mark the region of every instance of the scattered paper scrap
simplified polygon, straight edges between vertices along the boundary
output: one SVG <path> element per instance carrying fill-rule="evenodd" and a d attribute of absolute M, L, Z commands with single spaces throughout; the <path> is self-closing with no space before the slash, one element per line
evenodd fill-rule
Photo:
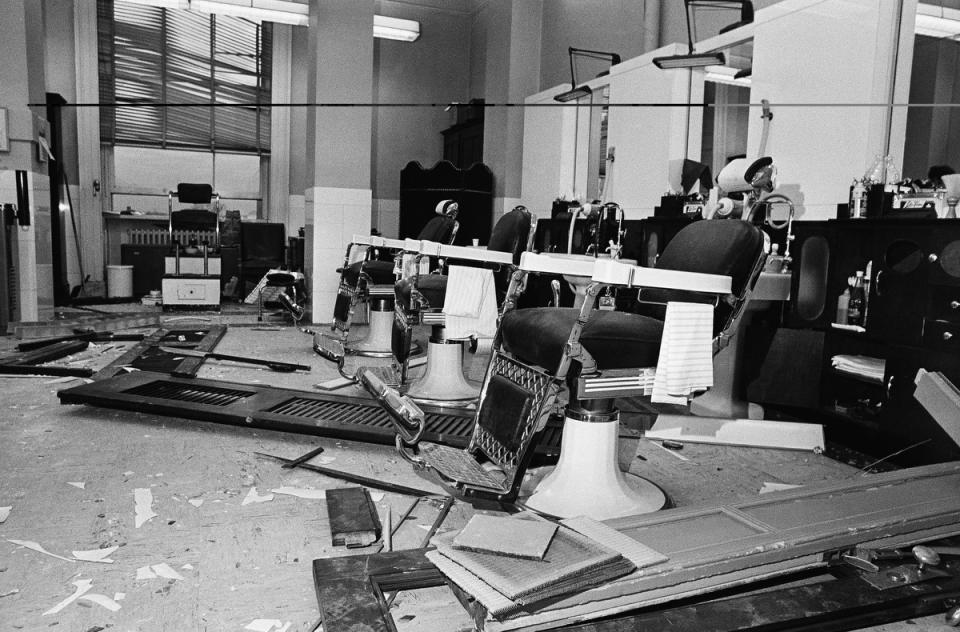
<path fill-rule="evenodd" d="M 14 595 L 20 593 L 19 589 L 12 589 L 5 592 L 1 593 L 0 594 L 0 598 L 1 598 Z"/>
<path fill-rule="evenodd" d="M 144 566 L 138 568 L 136 574 L 136 579 L 137 581 L 141 580 L 156 579 L 157 577 L 156 573 L 152 570 L 150 566 Z"/>
<path fill-rule="evenodd" d="M 325 490 L 319 490 L 315 489 L 290 487 L 285 486 L 276 489 L 272 489 L 271 492 L 278 494 L 290 495 L 306 499 L 325 499 Z"/>
<path fill-rule="evenodd" d="M 7 539 L 7 541 L 12 543 L 58 559 L 74 562 L 75 560 L 49 552 L 37 542 L 11 539 Z"/>
<path fill-rule="evenodd" d="M 63 376 L 65 377 L 60 377 L 45 381 L 44 384 L 57 384 L 64 383 L 79 379 L 81 379 L 75 376 Z"/>
<path fill-rule="evenodd" d="M 121 592 L 116 592 L 113 598 L 115 602 L 116 601 L 121 601 L 126 598 L 125 597 L 125 593 Z"/>
<path fill-rule="evenodd" d="M 193 570 L 194 566 L 191 564 L 188 563 L 181 566 L 181 569 L 188 570 Z"/>
<path fill-rule="evenodd" d="M 274 497 L 273 493 L 261 495 L 258 494 L 255 486 L 250 488 L 248 493 L 241 503 L 241 505 L 246 505 L 254 503 L 259 503 L 272 501 Z"/>
<path fill-rule="evenodd" d="M 293 622 L 288 622 L 284 623 L 280 620 L 272 619 L 256 619 L 243 628 L 246 630 L 250 630 L 254 632 L 287 632 L 290 628 Z"/>
<path fill-rule="evenodd" d="M 43 613 L 43 616 L 57 613 L 71 603 L 89 591 L 92 587 L 92 580 L 88 579 L 82 579 L 72 583 L 76 587 L 74 593 Z"/>
<path fill-rule="evenodd" d="M 152 565 L 151 567 L 158 577 L 183 581 L 184 577 L 166 563 L 159 563 L 161 564 Z"/>
<path fill-rule="evenodd" d="M 0 524 L 6 521 L 12 509 L 12 506 L 8 506 L 4 507 L 0 507 Z"/>
<path fill-rule="evenodd" d="M 102 594 L 86 594 L 79 597 L 82 600 L 86 600 L 101 606 L 113 612 L 120 610 L 121 606 L 114 600 Z"/>
<path fill-rule="evenodd" d="M 116 551 L 120 546 L 114 546 L 105 548 L 82 551 L 72 551 L 74 558 L 83 561 L 105 563 L 112 563 L 115 561 L 109 558 L 110 554 Z"/>
<path fill-rule="evenodd" d="M 166 563 L 161 563 L 153 565 L 140 567 L 137 570 L 136 580 L 144 580 L 162 578 L 184 581 L 184 577 Z"/>
<path fill-rule="evenodd" d="M 204 499 L 188 499 L 188 503 L 198 508 L 204 503 Z"/>
<path fill-rule="evenodd" d="M 139 528 L 143 524 L 157 515 L 152 509 L 152 501 L 153 503 L 152 491 L 148 488 L 137 488 L 134 490 L 135 502 L 135 528 Z"/>
<path fill-rule="evenodd" d="M 801 485 L 778 483 L 766 481 L 768 482 L 764 482 L 759 492 L 761 494 L 797 488 L 802 486 Z"/>
<path fill-rule="evenodd" d="M 123 476 L 127 477 L 132 475 L 136 472 L 132 471 L 125 471 L 123 474 Z"/>
<path fill-rule="evenodd" d="M 67 484 L 75 487 L 79 489 L 85 489 L 85 482 L 76 481 L 74 482 L 68 481 Z"/>

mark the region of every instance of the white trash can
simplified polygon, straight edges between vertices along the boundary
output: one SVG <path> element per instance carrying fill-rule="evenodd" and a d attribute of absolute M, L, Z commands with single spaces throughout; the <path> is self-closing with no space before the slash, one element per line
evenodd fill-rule
<path fill-rule="evenodd" d="M 133 296 L 133 265 L 107 265 L 107 292 L 108 298 L 124 298 Z"/>

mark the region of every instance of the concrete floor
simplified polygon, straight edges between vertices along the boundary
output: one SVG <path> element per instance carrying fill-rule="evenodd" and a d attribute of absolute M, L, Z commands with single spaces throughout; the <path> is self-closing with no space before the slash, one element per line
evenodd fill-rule
<path fill-rule="evenodd" d="M 0 377 L 0 506 L 13 507 L 0 530 L 0 630 L 56 629 L 73 631 L 240 630 L 258 618 L 291 622 L 287 632 L 314 630 L 318 615 L 309 562 L 316 557 L 353 554 L 330 543 L 325 502 L 276 493 L 271 501 L 242 504 L 252 488 L 261 496 L 281 487 L 324 489 L 345 486 L 336 480 L 301 470 L 285 470 L 253 453 L 262 452 L 293 458 L 321 444 L 326 451 L 312 462 L 423 489 L 435 489 L 386 447 L 162 417 L 146 411 L 134 413 L 59 404 L 56 392 L 79 382 L 47 377 Z M 688 445 L 686 464 L 643 441 L 631 472 L 658 478 L 680 506 L 718 497 L 756 494 L 756 480 L 802 483 L 831 479 L 850 469 L 821 455 L 797 455 L 774 463 L 736 449 Z M 170 325 L 226 323 L 231 326 L 216 351 L 308 364 L 311 372 L 279 373 L 237 363 L 209 361 L 200 369 L 200 377 L 313 390 L 313 385 L 336 376 L 335 369 L 312 352 L 312 338 L 280 315 L 257 324 L 255 310 L 199 316 L 163 315 Z M 413 591 L 398 598 L 393 613 L 401 631 L 469 629 L 470 623 L 445 591 Z M 424 502 L 393 539 L 395 548 L 416 548 L 438 512 L 438 503 Z M 57 363 L 99 369 L 123 353 L 130 343 L 98 345 Z M 17 545 L 9 540 L 34 541 L 56 555 L 71 558 L 71 552 L 118 546 L 109 564 L 58 559 Z M 94 601 L 80 598 L 54 614 L 43 614 L 74 592 L 76 581 L 92 581 L 90 593 L 111 598 L 115 612 Z M 135 526 L 135 489 L 150 489 L 154 518 Z M 373 493 L 378 509 L 398 516 L 410 503 L 409 496 Z M 875 629 L 888 631 L 945 629 L 941 615 Z M 165 563 L 182 578 L 137 579 L 138 569 Z M 443 528 L 461 527 L 473 510 L 458 502 Z M 483 375 L 484 359 L 476 358 L 467 369 L 471 378 Z M 701 466 L 721 459 L 735 465 L 724 472 Z M 18 340 L 0 337 L 0 352 L 12 349 Z"/>

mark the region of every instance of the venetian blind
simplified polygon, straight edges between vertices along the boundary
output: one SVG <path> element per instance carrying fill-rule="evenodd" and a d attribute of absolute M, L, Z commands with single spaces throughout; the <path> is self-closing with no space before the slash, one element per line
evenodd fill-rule
<path fill-rule="evenodd" d="M 127 3 L 122 0 L 98 0 L 100 103 L 117 104 L 100 107 L 102 143 L 262 153 L 269 151 L 271 32 L 269 23 L 260 24 L 241 18 L 177 9 L 168 9 Z"/>

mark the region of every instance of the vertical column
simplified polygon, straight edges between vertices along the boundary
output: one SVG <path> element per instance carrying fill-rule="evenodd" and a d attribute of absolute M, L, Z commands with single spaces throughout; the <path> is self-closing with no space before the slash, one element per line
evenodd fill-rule
<path fill-rule="evenodd" d="M 271 143 L 269 189 L 269 209 L 268 220 L 275 222 L 283 222 L 286 226 L 286 234 L 293 236 L 298 226 L 294 226 L 290 221 L 290 135 L 291 109 L 282 105 L 271 107 Z M 292 26 L 276 24 L 273 27 L 273 71 L 271 83 L 271 101 L 275 104 L 289 104 L 291 100 L 291 58 Z"/>
<path fill-rule="evenodd" d="M 8 123 L 9 151 L 0 152 L 0 203 L 18 203 L 16 171 L 27 171 L 26 193 L 29 198 L 29 209 L 19 209 L 30 214 L 30 225 L 13 227 L 13 261 L 16 271 L 16 287 L 9 290 L 16 295 L 14 301 L 19 308 L 13 317 L 22 321 L 39 320 L 38 287 L 50 293 L 42 302 L 52 304 L 51 265 L 37 266 L 37 220 L 43 218 L 49 227 L 49 205 L 41 206 L 49 197 L 47 170 L 47 163 L 40 160 L 37 140 L 39 133 L 45 129 L 45 97 L 43 12 L 41 3 L 28 0 L 7 0 L 0 15 L 0 41 L 4 41 L 4 59 L 0 67 L 0 106 L 6 109 Z M 2 262 L 3 274 L 8 274 L 6 262 Z M 30 103 L 39 105 L 31 110 Z M 41 231 L 48 237 L 48 231 Z"/>
<path fill-rule="evenodd" d="M 78 107 L 77 111 L 78 177 L 79 194 L 74 201 L 82 247 L 81 258 L 84 275 L 89 275 L 92 281 L 102 281 L 104 277 L 104 227 L 102 210 L 111 210 L 109 200 L 104 200 L 101 191 L 111 191 L 103 181 L 101 166 L 100 126 L 100 113 L 98 107 Z M 99 87 L 97 33 L 97 3 L 86 0 L 74 0 L 76 67 L 76 103 L 90 104 L 99 102 Z"/>
<path fill-rule="evenodd" d="M 372 201 L 371 172 L 372 101 L 373 95 L 373 0 L 310 0 L 308 59 L 308 100 L 317 104 L 307 114 L 307 188 L 305 192 L 305 265 L 312 289 L 312 322 L 331 321 L 339 276 L 335 269 L 341 264 L 346 246 L 354 233 L 368 234 L 370 230 Z"/>
<path fill-rule="evenodd" d="M 487 33 L 485 95 L 487 103 L 522 103 L 526 97 L 539 91 L 541 28 L 543 9 L 543 0 L 512 0 L 489 7 L 492 18 Z M 522 108 L 487 108 L 484 123 L 484 161 L 496 175 L 494 198 L 494 220 L 520 202 L 521 193 L 524 113 Z"/>

